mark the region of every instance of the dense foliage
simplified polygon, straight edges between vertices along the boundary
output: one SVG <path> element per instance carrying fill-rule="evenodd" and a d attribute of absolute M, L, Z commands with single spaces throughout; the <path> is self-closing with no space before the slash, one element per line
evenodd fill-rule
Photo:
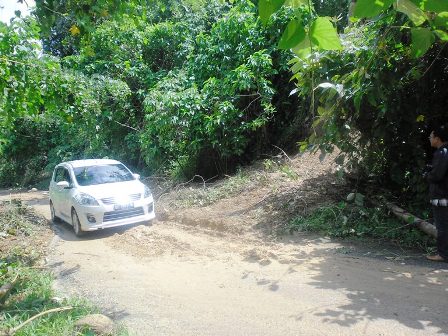
<path fill-rule="evenodd" d="M 352 170 L 356 169 L 360 177 L 395 190 L 412 202 L 419 202 L 427 196 L 423 191 L 427 187 L 420 174 L 432 155 L 427 139 L 430 129 L 439 123 L 447 122 L 446 105 L 448 101 L 448 93 L 445 88 L 448 77 L 446 42 L 448 38 L 448 1 L 420 0 L 375 1 L 359 0 L 352 9 L 351 23 L 340 30 L 339 37 L 335 35 L 336 28 L 327 24 L 327 28 L 317 29 L 316 25 L 325 21 L 306 1 L 295 1 L 296 15 L 289 24 L 279 43 L 280 47 L 291 48 L 296 55 L 291 62 L 291 68 L 298 87 L 296 93 L 304 99 L 310 97 L 310 113 L 313 120 L 311 127 L 312 133 L 309 142 L 316 144 L 324 151 L 330 150 L 335 145 L 342 150 L 340 161 L 348 164 Z M 264 12 L 260 10 L 260 17 L 264 17 L 267 22 L 270 15 L 288 1 L 266 0 Z M 268 7 L 275 2 L 278 7 Z M 303 142 L 303 148 L 309 143 Z"/>
<path fill-rule="evenodd" d="M 268 27 L 262 26 L 257 16 L 257 8 L 249 1 L 238 1 L 231 4 L 219 1 L 201 2 L 184 0 L 168 2 L 151 1 L 151 7 L 144 0 L 126 3 L 100 2 L 96 7 L 93 2 L 51 1 L 37 1 L 36 19 L 15 19 L 8 25 L 1 25 L 2 69 L 0 83 L 2 119 L 0 183 L 26 185 L 44 177 L 58 161 L 89 157 L 115 157 L 149 172 L 161 169 L 179 176 L 223 174 L 256 157 L 273 143 L 283 145 L 291 140 L 277 135 L 289 127 L 291 134 L 302 133 L 302 127 L 294 117 L 297 111 L 297 98 L 287 96 L 293 88 L 287 64 L 290 53 L 276 50 L 276 42 L 289 14 L 286 9 Z M 38 42 L 39 38 L 43 40 L 43 55 Z"/>

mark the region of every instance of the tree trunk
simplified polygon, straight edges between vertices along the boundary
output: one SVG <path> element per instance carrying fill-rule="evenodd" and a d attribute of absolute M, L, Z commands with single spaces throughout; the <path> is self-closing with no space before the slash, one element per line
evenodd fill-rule
<path fill-rule="evenodd" d="M 434 237 L 437 237 L 437 231 L 436 227 L 432 224 L 417 217 L 409 213 L 408 212 L 392 203 L 386 202 L 385 204 L 392 212 L 395 215 L 401 219 L 413 225 L 414 225 L 420 229 L 424 232 Z"/>

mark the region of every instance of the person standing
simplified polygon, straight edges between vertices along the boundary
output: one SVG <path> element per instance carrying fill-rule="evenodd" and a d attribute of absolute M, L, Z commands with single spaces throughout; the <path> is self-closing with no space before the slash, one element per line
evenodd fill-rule
<path fill-rule="evenodd" d="M 427 259 L 434 261 L 443 261 L 448 262 L 448 126 L 438 126 L 430 134 L 429 139 L 432 147 L 436 148 L 433 158 L 431 170 L 426 174 L 426 178 L 429 183 L 429 195 L 433 213 L 435 225 L 437 230 L 437 254 L 428 256 Z"/>

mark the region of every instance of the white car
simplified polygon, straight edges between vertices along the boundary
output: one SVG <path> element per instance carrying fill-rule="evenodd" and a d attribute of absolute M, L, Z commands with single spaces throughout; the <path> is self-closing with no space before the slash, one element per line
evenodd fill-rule
<path fill-rule="evenodd" d="M 91 231 L 142 222 L 148 222 L 155 218 L 154 201 L 150 189 L 141 182 L 138 174 L 132 174 L 130 170 L 119 161 L 106 159 L 92 159 L 88 160 L 79 160 L 60 163 L 55 167 L 49 188 L 50 206 L 52 221 L 61 219 L 73 225 L 74 233 L 80 237 L 85 231 Z"/>

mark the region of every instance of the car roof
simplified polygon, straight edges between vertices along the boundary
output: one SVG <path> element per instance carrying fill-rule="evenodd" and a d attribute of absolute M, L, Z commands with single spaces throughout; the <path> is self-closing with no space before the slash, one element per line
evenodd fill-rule
<path fill-rule="evenodd" d="M 60 165 L 66 164 L 70 165 L 74 168 L 92 166 L 108 164 L 122 164 L 119 161 L 110 159 L 88 159 L 84 160 L 75 160 L 61 163 Z"/>

